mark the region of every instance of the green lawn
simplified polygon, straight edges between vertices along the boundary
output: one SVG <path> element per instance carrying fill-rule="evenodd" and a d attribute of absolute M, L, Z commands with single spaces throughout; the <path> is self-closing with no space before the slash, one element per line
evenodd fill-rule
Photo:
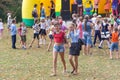
<path fill-rule="evenodd" d="M 5 27 L 4 33 L 4 36 L 2 40 L 0 40 L 0 80 L 120 80 L 120 59 L 118 60 L 115 59 L 111 60 L 109 58 L 109 50 L 107 49 L 100 50 L 96 48 L 94 48 L 92 56 L 88 56 L 82 55 L 82 51 L 79 59 L 79 74 L 75 76 L 76 75 L 71 75 L 69 72 L 67 75 L 63 75 L 62 72 L 62 65 L 59 57 L 58 59 L 57 72 L 57 76 L 55 77 L 50 77 L 50 75 L 52 71 L 52 46 L 51 48 L 51 52 L 48 52 L 46 51 L 47 45 L 45 46 L 41 46 L 41 48 L 37 48 L 36 42 L 31 49 L 24 50 L 20 49 L 14 50 L 11 48 L 11 38 L 9 33 Z M 30 29 L 28 29 L 27 39 L 27 43 L 28 45 L 31 41 L 33 36 L 33 31 Z M 68 60 L 68 50 L 67 48 L 65 55 L 65 57 L 67 65 L 67 70 L 70 71 L 71 71 L 71 67 Z M 20 48 L 20 39 L 18 35 L 17 36 L 17 47 Z"/>

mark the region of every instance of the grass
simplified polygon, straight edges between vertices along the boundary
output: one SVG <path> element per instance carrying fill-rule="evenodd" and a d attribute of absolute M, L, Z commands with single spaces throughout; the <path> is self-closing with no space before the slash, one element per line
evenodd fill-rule
<path fill-rule="evenodd" d="M 5 27 L 4 33 L 4 36 L 2 40 L 0 40 L 0 80 L 120 80 L 120 60 L 115 60 L 117 59 L 110 60 L 109 57 L 109 50 L 107 49 L 100 50 L 96 48 L 93 49 L 93 54 L 92 56 L 88 56 L 82 55 L 82 51 L 79 59 L 79 72 L 81 72 L 77 75 L 76 76 L 68 74 L 69 75 L 65 76 L 62 73 L 62 64 L 60 60 L 60 58 L 58 58 L 57 69 L 57 74 L 59 74 L 55 77 L 50 77 L 50 75 L 52 71 L 52 46 L 51 48 L 51 52 L 48 52 L 46 51 L 47 45 L 45 46 L 41 46 L 41 48 L 37 48 L 36 42 L 31 49 L 24 50 L 20 49 L 14 50 L 11 48 L 11 37 L 9 33 Z M 33 32 L 32 29 L 28 29 L 27 40 L 27 46 L 31 41 L 33 36 Z M 70 71 L 71 71 L 71 67 L 68 60 L 68 50 L 67 48 L 65 55 L 65 57 L 67 65 L 67 70 Z M 17 36 L 17 47 L 20 48 L 20 44 L 19 43 L 20 39 L 18 35 Z M 47 44 L 49 41 L 49 39 L 46 40 L 48 41 Z"/>

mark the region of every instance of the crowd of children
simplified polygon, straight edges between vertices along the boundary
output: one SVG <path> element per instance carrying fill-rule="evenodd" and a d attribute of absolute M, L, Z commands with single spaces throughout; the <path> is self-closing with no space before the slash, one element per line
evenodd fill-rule
<path fill-rule="evenodd" d="M 17 29 L 15 20 L 12 20 L 12 21 L 8 28 L 11 34 L 12 42 L 12 48 L 15 49 L 16 49 L 16 34 L 18 33 L 21 39 L 20 41 L 21 47 L 22 49 L 28 49 L 31 48 L 36 38 L 38 43 L 37 44 L 38 48 L 42 47 L 41 43 L 42 44 L 46 44 L 46 39 L 48 39 L 46 35 L 48 34 L 49 36 L 50 41 L 48 45 L 47 51 L 50 51 L 50 47 L 52 47 L 51 43 L 52 44 L 54 41 L 53 52 L 53 74 L 50 75 L 52 76 L 56 76 L 57 72 L 56 73 L 57 65 L 57 59 L 58 53 L 59 53 L 61 60 L 63 64 L 63 72 L 66 73 L 66 63 L 64 58 L 65 48 L 65 44 L 68 44 L 69 46 L 69 61 L 71 65 L 73 70 L 72 69 L 71 73 L 76 75 L 78 72 L 78 56 L 80 55 L 80 51 L 82 48 L 84 55 L 92 55 L 93 52 L 92 52 L 91 48 L 98 46 L 98 48 L 102 49 L 103 41 L 106 40 L 108 45 L 108 47 L 110 50 L 110 59 L 114 58 L 113 57 L 112 55 L 114 50 L 116 50 L 116 57 L 118 60 L 119 56 L 119 45 L 120 27 L 120 16 L 117 17 L 112 14 L 111 13 L 110 17 L 102 17 L 101 15 L 97 15 L 96 12 L 93 16 L 93 17 L 86 15 L 84 17 L 80 16 L 80 17 L 76 14 L 75 13 L 72 17 L 73 19 L 73 23 L 72 21 L 67 25 L 66 26 L 66 22 L 62 20 L 62 17 L 60 16 L 51 20 L 50 21 L 49 17 L 45 18 L 42 17 L 40 20 L 36 19 L 34 25 L 32 26 L 33 32 L 33 38 L 28 48 L 26 46 L 26 39 L 27 29 L 24 23 L 23 22 L 21 23 L 20 24 L 19 28 Z M 2 38 L 3 28 L 4 30 L 2 20 L 0 18 L 0 38 Z M 99 43 L 100 44 L 96 45 L 96 40 L 97 42 L 99 38 Z M 94 34 L 94 40 L 92 43 L 92 37 Z M 73 59 L 74 57 L 74 61 Z"/>

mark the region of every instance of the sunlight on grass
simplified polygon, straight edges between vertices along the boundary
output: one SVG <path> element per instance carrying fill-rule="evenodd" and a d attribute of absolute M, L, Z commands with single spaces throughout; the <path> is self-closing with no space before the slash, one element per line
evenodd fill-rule
<path fill-rule="evenodd" d="M 75 76 L 68 73 L 68 75 L 63 75 L 62 72 L 62 64 L 60 60 L 60 58 L 58 58 L 57 69 L 57 76 L 55 77 L 50 77 L 50 75 L 52 71 L 52 46 L 51 48 L 51 52 L 47 52 L 46 49 L 47 49 L 47 45 L 41 45 L 41 48 L 37 48 L 36 42 L 31 49 L 23 50 L 20 47 L 20 39 L 18 35 L 17 40 L 17 47 L 20 49 L 14 50 L 11 47 L 11 37 L 6 27 L 4 31 L 4 36 L 2 40 L 0 40 L 0 80 L 120 80 L 120 61 L 115 59 L 111 60 L 109 58 L 109 50 L 107 49 L 100 50 L 96 48 L 93 49 L 93 55 L 91 56 L 83 56 L 81 51 L 81 55 L 79 58 L 79 74 Z M 32 29 L 28 29 L 27 38 L 27 44 L 28 46 L 31 41 L 33 36 L 33 32 Z M 65 54 L 65 58 L 67 63 L 67 69 L 70 73 L 71 70 L 71 67 L 68 60 L 68 49 L 67 49 Z M 47 44 L 49 41 L 49 39 L 47 39 Z"/>

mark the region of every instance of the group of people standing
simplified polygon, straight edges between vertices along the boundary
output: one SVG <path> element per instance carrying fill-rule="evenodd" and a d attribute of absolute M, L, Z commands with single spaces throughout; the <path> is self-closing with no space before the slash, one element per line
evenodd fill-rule
<path fill-rule="evenodd" d="M 92 0 L 87 0 L 85 1 L 85 5 L 83 5 L 83 0 L 75 0 L 75 2 L 78 6 L 78 14 L 81 15 L 83 14 L 83 10 L 85 10 L 86 14 L 89 15 L 93 15 L 90 13 L 93 9 L 93 13 L 97 13 L 98 15 L 98 10 L 99 8 L 98 7 L 100 3 L 100 1 L 103 1 L 101 0 L 93 0 L 94 5 L 93 3 L 92 5 Z M 107 17 L 108 15 L 109 17 L 109 14 L 112 8 L 112 13 L 117 16 L 118 16 L 119 13 L 120 15 L 120 0 L 111 0 L 113 1 L 109 0 L 105 0 L 104 9 Z M 85 9 L 83 9 L 83 8 L 84 8 Z"/>
<path fill-rule="evenodd" d="M 52 6 L 47 7 L 50 8 L 50 18 L 55 18 L 56 17 L 55 12 L 55 4 L 53 0 L 50 1 L 51 5 Z M 48 16 L 46 16 L 45 8 L 43 3 L 40 3 L 40 18 L 44 18 Z M 32 12 L 32 16 L 34 17 L 34 22 L 37 18 L 38 19 L 39 16 L 38 13 L 37 9 L 38 5 L 36 4 L 35 3 L 34 8 Z"/>

